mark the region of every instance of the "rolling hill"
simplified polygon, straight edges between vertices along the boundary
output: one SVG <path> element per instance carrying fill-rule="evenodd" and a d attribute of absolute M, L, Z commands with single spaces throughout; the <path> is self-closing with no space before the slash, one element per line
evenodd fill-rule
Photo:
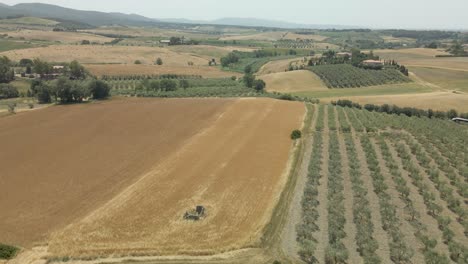
<path fill-rule="evenodd" d="M 0 5 L 0 18 L 4 18 L 18 16 L 28 16 L 53 19 L 61 20 L 74 21 L 95 26 L 118 24 L 133 26 L 138 26 L 153 25 L 159 22 L 157 20 L 148 18 L 135 14 L 109 13 L 94 11 L 85 11 L 66 8 L 54 5 L 38 3 L 24 3 L 11 6 L 3 4 Z"/>

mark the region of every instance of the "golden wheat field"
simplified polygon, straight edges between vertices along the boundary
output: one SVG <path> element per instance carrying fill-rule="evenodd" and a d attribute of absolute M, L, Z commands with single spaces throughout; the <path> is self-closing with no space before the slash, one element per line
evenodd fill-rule
<path fill-rule="evenodd" d="M 154 47 L 118 46 L 81 45 L 52 45 L 47 47 L 7 51 L 0 54 L 9 57 L 10 59 L 19 61 L 23 58 L 39 58 L 47 61 L 62 62 L 69 62 L 73 60 L 77 60 L 81 63 L 105 63 L 134 64 L 135 60 L 140 60 L 144 64 L 154 64 L 157 58 L 161 58 L 165 66 L 187 66 L 188 62 L 192 62 L 196 65 L 208 65 L 209 59 L 191 55 L 174 52 L 166 48 Z"/>
<path fill-rule="evenodd" d="M 289 137 L 292 130 L 301 127 L 305 110 L 304 104 L 268 99 L 121 99 L 92 105 L 60 106 L 0 119 L 0 135 L 13 139 L 2 144 L 0 164 L 3 169 L 2 178 L 10 180 L 0 186 L 0 204 L 3 212 L 0 219 L 3 242 L 27 246 L 37 242 L 47 242 L 52 255 L 89 256 L 118 253 L 187 254 L 207 254 L 256 245 L 276 203 L 287 178 L 289 153 L 293 144 Z M 206 206 L 206 218 L 198 222 L 183 220 L 184 213 L 197 205 Z M 35 137 L 24 136 L 34 130 Z M 47 126 L 43 126 L 43 119 L 49 119 Z"/>
<path fill-rule="evenodd" d="M 271 91 L 287 93 L 293 92 L 312 91 L 325 91 L 329 89 L 322 83 L 319 77 L 312 72 L 307 70 L 299 70 L 297 71 L 281 72 L 262 75 L 260 78 L 266 82 L 267 91 Z"/>

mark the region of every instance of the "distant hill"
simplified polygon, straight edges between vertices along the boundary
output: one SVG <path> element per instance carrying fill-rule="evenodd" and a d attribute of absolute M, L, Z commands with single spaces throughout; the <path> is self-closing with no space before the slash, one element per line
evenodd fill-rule
<path fill-rule="evenodd" d="M 139 15 L 118 13 L 109 13 L 93 11 L 85 11 L 72 9 L 48 4 L 36 3 L 25 3 L 23 4 L 19 4 L 12 6 L 8 6 L 4 4 L 0 4 L 0 17 L 3 18 L 15 16 L 28 16 L 71 21 L 97 26 L 117 24 L 132 26 L 139 26 L 152 25 L 157 23 L 157 20 L 144 17 Z"/>
<path fill-rule="evenodd" d="M 165 22 L 177 23 L 198 24 L 228 25 L 236 26 L 255 27 L 266 27 L 275 28 L 296 29 L 300 28 L 321 29 L 352 29 L 357 27 L 338 25 L 320 25 L 304 24 L 300 24 L 282 21 L 276 20 L 272 20 L 252 18 L 224 18 L 213 20 L 199 20 L 177 19 L 157 19 Z"/>
<path fill-rule="evenodd" d="M 94 26 L 113 25 L 136 26 L 153 26 L 157 25 L 161 26 L 168 23 L 177 24 L 196 24 L 225 25 L 253 27 L 288 28 L 288 29 L 297 28 L 326 29 L 347 29 L 356 27 L 336 25 L 312 25 L 292 23 L 283 21 L 252 18 L 223 18 L 211 21 L 182 19 L 154 19 L 135 14 L 113 13 L 109 13 L 94 11 L 87 11 L 61 7 L 54 5 L 39 3 L 23 3 L 11 6 L 0 3 L 0 18 L 12 18 L 22 16 L 44 18 L 59 21 L 65 20 L 75 22 L 75 24 L 81 24 Z"/>

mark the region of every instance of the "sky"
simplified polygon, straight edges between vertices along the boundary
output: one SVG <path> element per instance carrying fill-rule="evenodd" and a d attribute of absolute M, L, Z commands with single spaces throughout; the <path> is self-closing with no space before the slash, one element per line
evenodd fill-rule
<path fill-rule="evenodd" d="M 134 13 L 153 18 L 180 18 L 202 20 L 211 20 L 226 17 L 244 17 L 286 21 L 307 24 L 345 25 L 372 28 L 438 29 L 468 29 L 468 0 L 355 0 L 293 0 L 287 1 L 279 0 L 148 0 L 44 0 L 39 2 L 53 4 L 83 10 L 92 10 L 108 12 Z M 29 1 L 5 0 L 0 0 L 0 2 L 10 5 Z"/>

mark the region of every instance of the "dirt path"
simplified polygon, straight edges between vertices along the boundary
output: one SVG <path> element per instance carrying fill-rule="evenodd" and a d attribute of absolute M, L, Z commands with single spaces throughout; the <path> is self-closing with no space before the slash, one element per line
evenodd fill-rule
<path fill-rule="evenodd" d="M 391 203 L 395 206 L 396 210 L 396 214 L 400 222 L 400 229 L 405 241 L 407 245 L 414 249 L 414 254 L 412 258 L 413 263 L 423 263 L 425 262 L 423 254 L 418 249 L 423 247 L 422 243 L 416 237 L 414 234 L 416 230 L 413 227 L 410 223 L 406 220 L 407 216 L 405 212 L 405 204 L 402 200 L 398 198 L 400 194 L 397 190 L 391 174 L 382 155 L 380 147 L 376 142 L 376 140 L 372 138 L 371 141 L 375 149 L 380 168 L 382 173 L 385 178 L 385 183 L 388 187 L 387 191 L 391 198 Z"/>
<path fill-rule="evenodd" d="M 320 263 L 324 263 L 325 256 L 325 252 L 327 248 L 329 239 L 328 236 L 328 199 L 327 195 L 328 191 L 328 175 L 329 143 L 329 139 L 328 116 L 328 108 L 324 106 L 324 128 L 322 133 L 323 137 L 323 141 L 322 162 L 321 170 L 322 176 L 319 182 L 320 182 L 318 197 L 319 204 L 318 209 L 319 215 L 317 224 L 320 229 L 312 236 L 318 240 L 315 256 Z"/>
<path fill-rule="evenodd" d="M 369 204 L 372 214 L 371 220 L 374 226 L 374 237 L 380 247 L 376 250 L 376 254 L 382 259 L 383 263 L 391 263 L 390 257 L 389 240 L 388 236 L 385 230 L 383 230 L 382 225 L 380 210 L 379 199 L 375 192 L 374 193 L 373 181 L 371 177 L 364 151 L 359 136 L 352 128 L 353 139 L 358 157 L 357 157 L 360 162 L 361 166 L 361 175 L 365 186 L 368 191 L 368 198 Z"/>
<path fill-rule="evenodd" d="M 313 111 L 312 122 L 309 130 L 305 132 L 303 156 L 302 163 L 301 163 L 296 185 L 294 191 L 294 196 L 291 202 L 288 214 L 287 222 L 281 235 L 281 247 L 285 255 L 295 263 L 302 262 L 298 255 L 299 248 L 296 239 L 297 238 L 296 227 L 302 220 L 302 207 L 301 203 L 304 192 L 304 189 L 306 185 L 308 172 L 308 167 L 312 150 L 314 139 L 311 133 L 314 128 L 315 128 L 317 119 L 317 106 L 313 105 Z"/>
<path fill-rule="evenodd" d="M 427 233 L 438 242 L 435 249 L 440 253 L 444 253 L 449 252 L 447 245 L 444 244 L 442 240 L 442 232 L 438 228 L 438 224 L 436 220 L 432 217 L 427 214 L 427 208 L 424 203 L 423 198 L 419 193 L 418 188 L 411 182 L 413 182 L 408 173 L 403 167 L 402 161 L 396 152 L 395 147 L 391 144 L 389 140 L 385 140 L 388 146 L 393 159 L 397 162 L 398 168 L 401 173 L 403 178 L 408 182 L 408 188 L 410 189 L 409 196 L 414 205 L 415 210 L 417 211 L 420 216 L 420 219 L 427 229 Z"/>
<path fill-rule="evenodd" d="M 344 228 L 346 235 L 346 237 L 342 240 L 349 252 L 349 259 L 350 263 L 362 263 L 363 261 L 357 250 L 356 237 L 357 232 L 356 227 L 354 221 L 353 210 L 354 198 L 350 176 L 349 167 L 349 161 L 345 143 L 344 136 L 342 132 L 338 132 L 338 137 L 341 156 L 341 161 L 343 177 L 343 188 L 344 186 L 343 194 L 345 198 L 344 202 L 345 210 L 345 216 L 346 222 Z M 339 121 L 337 107 L 334 108 L 336 119 L 336 126 L 339 130 Z"/>
<path fill-rule="evenodd" d="M 435 194 L 435 203 L 442 207 L 441 215 L 450 217 L 451 221 L 449 226 L 451 230 L 455 233 L 454 240 L 456 240 L 462 244 L 468 245 L 468 238 L 464 234 L 464 228 L 457 220 L 458 216 L 448 208 L 447 202 L 441 198 L 441 195 L 439 191 L 435 186 L 435 184 L 431 181 L 429 176 L 424 169 L 419 163 L 415 156 L 412 154 L 406 141 L 401 141 L 405 146 L 410 156 L 412 161 L 415 166 L 420 172 L 424 182 L 428 188 L 429 191 Z"/>

